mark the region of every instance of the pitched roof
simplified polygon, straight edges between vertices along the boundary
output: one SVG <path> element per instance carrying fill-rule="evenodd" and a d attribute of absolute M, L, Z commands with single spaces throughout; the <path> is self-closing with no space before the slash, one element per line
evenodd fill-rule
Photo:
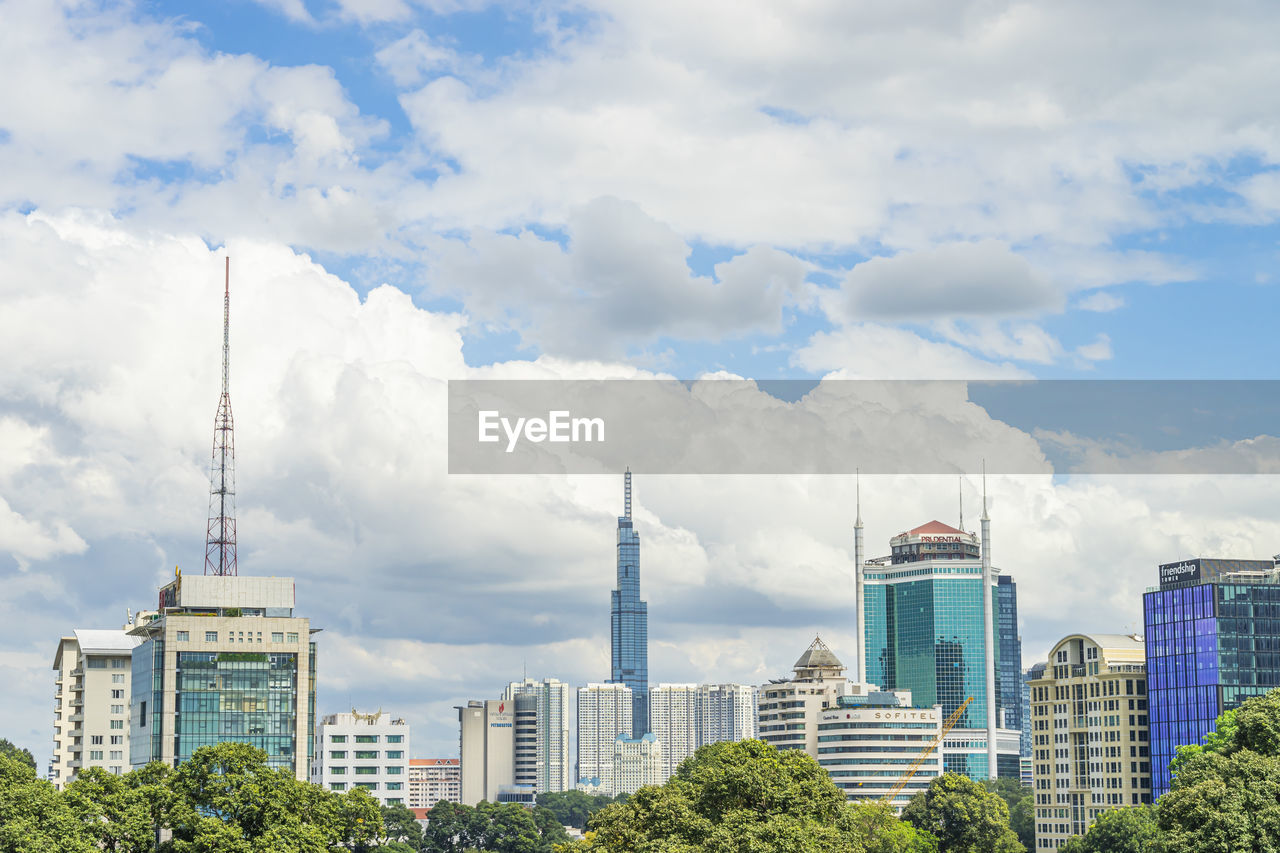
<path fill-rule="evenodd" d="M 968 535 L 964 531 L 946 524 L 937 520 L 932 520 L 927 523 L 907 531 L 907 535 L 916 535 L 955 534 Z"/>
<path fill-rule="evenodd" d="M 797 661 L 793 668 L 797 670 L 824 667 L 831 667 L 843 669 L 843 665 L 834 654 L 818 636 Z"/>

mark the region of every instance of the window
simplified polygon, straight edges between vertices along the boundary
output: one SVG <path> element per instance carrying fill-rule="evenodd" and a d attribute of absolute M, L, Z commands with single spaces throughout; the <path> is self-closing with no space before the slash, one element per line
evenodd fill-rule
<path fill-rule="evenodd" d="M 105 658 L 86 658 L 86 667 L 96 669 L 100 668 L 105 669 L 107 666 L 107 662 Z"/>
<path fill-rule="evenodd" d="M 114 669 L 121 669 L 125 668 L 125 658 L 113 658 L 111 661 L 111 667 Z"/>
<path fill-rule="evenodd" d="M 110 677 L 113 684 L 123 684 L 125 677 L 123 674 L 114 674 Z"/>
<path fill-rule="evenodd" d="M 379 735 L 355 735 L 355 743 L 362 743 L 366 744 L 371 743 L 379 743 Z"/>
<path fill-rule="evenodd" d="M 387 791 L 396 790 L 402 790 L 403 784 L 402 782 L 387 782 L 385 787 Z"/>
<path fill-rule="evenodd" d="M 122 741 L 123 739 L 121 735 L 110 735 L 110 741 L 111 745 L 122 745 Z"/>
<path fill-rule="evenodd" d="M 355 775 L 373 775 L 377 773 L 377 767 L 355 767 Z"/>
<path fill-rule="evenodd" d="M 345 775 L 346 771 L 346 767 L 333 767 L 329 769 L 332 775 Z"/>
<path fill-rule="evenodd" d="M 99 760 L 99 761 L 103 759 L 103 750 L 91 750 L 89 754 L 90 760 Z"/>
<path fill-rule="evenodd" d="M 205 631 L 205 642 L 218 642 L 218 631 Z"/>
<path fill-rule="evenodd" d="M 101 745 L 103 742 L 103 736 L 99 735 L 91 735 L 91 745 Z"/>
<path fill-rule="evenodd" d="M 122 760 L 123 757 L 122 750 L 111 750 L 109 756 L 110 760 Z"/>
<path fill-rule="evenodd" d="M 290 643 L 297 643 L 299 640 L 299 636 L 297 632 L 287 632 L 287 641 Z"/>
<path fill-rule="evenodd" d="M 109 720 L 109 728 L 112 729 L 119 730 L 123 729 L 123 720 Z"/>
<path fill-rule="evenodd" d="M 113 689 L 111 692 L 111 699 L 123 699 L 123 689 Z"/>
<path fill-rule="evenodd" d="M 139 723 L 142 728 L 146 728 L 147 712 L 147 704 L 145 700 L 140 703 L 140 718 Z"/>
<path fill-rule="evenodd" d="M 347 742 L 347 735 L 334 735 L 330 737 L 330 742 L 336 744 L 342 744 Z"/>
<path fill-rule="evenodd" d="M 346 750 L 334 750 L 330 752 L 330 759 L 346 759 Z"/>
<path fill-rule="evenodd" d="M 387 743 L 403 743 L 403 735 L 389 735 L 385 737 Z"/>
<path fill-rule="evenodd" d="M 377 790 L 378 786 L 378 782 L 359 782 L 354 784 L 359 788 L 363 788 L 367 790 Z"/>
<path fill-rule="evenodd" d="M 110 713 L 116 715 L 123 714 L 124 710 L 123 705 L 115 704 L 116 705 L 111 705 L 111 709 Z"/>
<path fill-rule="evenodd" d="M 345 791 L 347 786 L 345 782 L 335 782 L 330 784 L 330 788 L 334 791 Z"/>
<path fill-rule="evenodd" d="M 284 632 L 271 632 L 271 643 L 282 643 L 284 640 Z"/>
<path fill-rule="evenodd" d="M 389 759 L 403 759 L 403 750 L 390 750 L 386 752 L 386 757 Z"/>
<path fill-rule="evenodd" d="M 179 641 L 189 641 L 189 631 L 176 631 L 176 639 Z"/>
<path fill-rule="evenodd" d="M 389 805 L 398 805 L 403 804 L 403 798 L 387 798 L 386 802 Z"/>
<path fill-rule="evenodd" d="M 377 759 L 379 754 L 378 751 L 373 751 L 364 750 L 360 751 L 355 751 L 354 756 L 357 759 Z"/>
<path fill-rule="evenodd" d="M 402 775 L 403 771 L 403 766 L 389 766 L 385 768 L 388 775 Z"/>

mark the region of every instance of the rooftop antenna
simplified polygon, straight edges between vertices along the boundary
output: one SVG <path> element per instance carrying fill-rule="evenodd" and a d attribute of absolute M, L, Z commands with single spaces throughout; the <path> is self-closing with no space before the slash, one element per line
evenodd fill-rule
<path fill-rule="evenodd" d="M 233 418 L 229 393 L 229 256 L 225 265 L 223 358 L 221 395 L 215 419 L 211 471 L 210 507 L 206 543 L 205 575 L 234 576 L 238 575 L 236 538 Z"/>
<path fill-rule="evenodd" d="M 624 517 L 630 519 L 632 515 L 632 496 L 631 473 L 628 466 L 625 473 L 624 488 Z"/>
<path fill-rule="evenodd" d="M 959 500 L 959 529 L 964 533 L 963 508 L 963 474 L 958 478 Z"/>

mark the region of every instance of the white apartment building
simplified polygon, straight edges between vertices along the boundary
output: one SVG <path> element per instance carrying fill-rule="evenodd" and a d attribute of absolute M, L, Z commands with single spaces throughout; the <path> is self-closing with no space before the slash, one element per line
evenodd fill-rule
<path fill-rule="evenodd" d="M 615 738 L 612 762 L 611 783 L 604 791 L 612 796 L 622 793 L 633 794 L 642 787 L 663 784 L 663 769 L 662 746 L 655 734 L 649 733 L 635 739 L 620 734 Z"/>
<path fill-rule="evenodd" d="M 663 783 L 673 775 L 681 762 L 693 755 L 699 745 L 698 738 L 698 706 L 699 686 L 692 684 L 660 684 L 649 688 L 649 710 L 650 730 L 657 738 L 661 746 L 661 767 L 658 784 Z"/>
<path fill-rule="evenodd" d="M 362 788 L 384 805 L 408 805 L 410 726 L 402 719 L 394 718 L 380 710 L 369 715 L 353 710 L 349 712 L 324 716 L 316 728 L 316 756 L 312 764 L 311 781 L 333 791 L 342 792 Z"/>
<path fill-rule="evenodd" d="M 615 742 L 619 734 L 630 735 L 632 724 L 632 690 L 622 683 L 591 683 L 577 690 L 577 767 L 578 787 L 598 788 L 611 791 Z"/>
<path fill-rule="evenodd" d="M 140 641 L 121 630 L 79 630 L 60 639 L 52 667 L 56 672 L 54 739 L 49 778 L 60 791 L 85 767 L 101 767 L 114 774 L 121 774 L 129 770 L 131 664 L 132 652 Z"/>
<path fill-rule="evenodd" d="M 818 745 L 818 728 L 822 712 L 835 707 L 838 697 L 864 692 L 865 686 L 850 683 L 844 674 L 845 667 L 820 639 L 816 638 L 793 667 L 794 678 L 772 682 L 759 688 L 758 713 L 758 738 L 780 749 L 801 749 L 816 757 Z"/>
<path fill-rule="evenodd" d="M 408 805 L 410 809 L 429 809 L 441 801 L 461 803 L 461 779 L 459 758 L 431 758 L 429 759 L 410 759 L 408 773 L 409 790 Z"/>
<path fill-rule="evenodd" d="M 505 700 L 473 700 L 458 708 L 460 732 L 460 803 L 473 807 L 482 801 L 500 802 L 500 792 L 514 787 L 515 750 L 514 737 L 515 711 L 513 703 Z"/>
<path fill-rule="evenodd" d="M 540 681 L 526 678 L 519 682 L 511 682 L 503 694 L 503 699 L 516 704 L 516 785 L 533 785 L 537 793 L 566 791 L 572 787 L 569 747 L 569 711 L 571 700 L 571 686 L 557 679 L 547 678 Z"/>
<path fill-rule="evenodd" d="M 757 737 L 757 689 L 754 685 L 732 684 L 706 684 L 698 686 L 698 746 L 725 741 L 734 742 Z"/>

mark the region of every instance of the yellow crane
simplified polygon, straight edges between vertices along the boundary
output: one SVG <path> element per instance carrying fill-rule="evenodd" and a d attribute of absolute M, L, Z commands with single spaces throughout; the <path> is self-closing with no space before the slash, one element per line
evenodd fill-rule
<path fill-rule="evenodd" d="M 881 802 L 889 806 L 893 806 L 893 800 L 900 792 L 923 763 L 938 746 L 949 731 L 956 725 L 965 709 L 972 702 L 974 697 L 970 696 L 948 717 L 935 737 L 919 754 L 894 785 L 892 789 L 882 798 Z"/>

